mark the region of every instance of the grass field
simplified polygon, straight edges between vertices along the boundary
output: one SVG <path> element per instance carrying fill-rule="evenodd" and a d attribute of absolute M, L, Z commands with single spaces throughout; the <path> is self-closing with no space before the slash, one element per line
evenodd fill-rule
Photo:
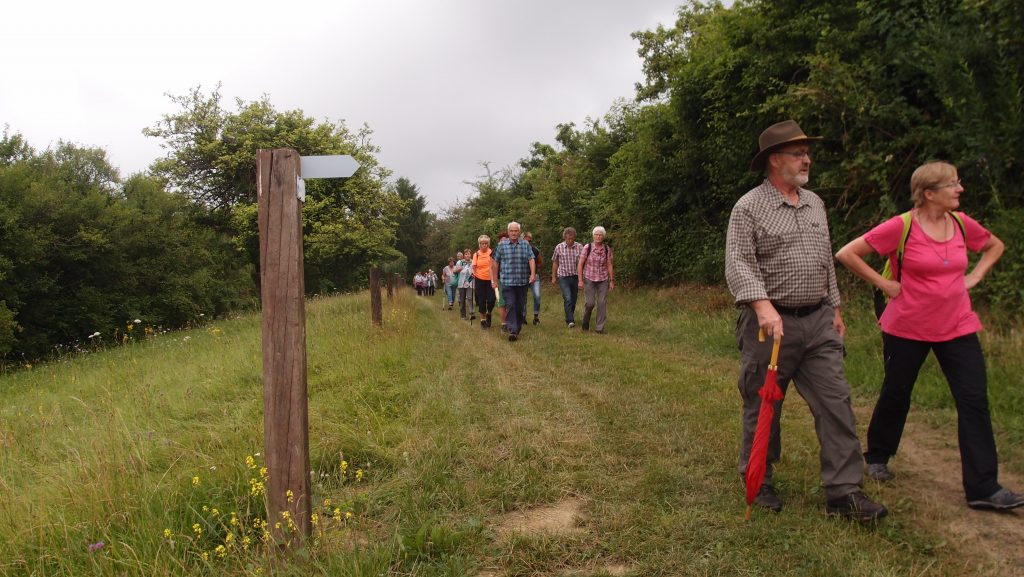
<path fill-rule="evenodd" d="M 736 469 L 740 406 L 735 381 L 734 310 L 723 290 L 694 287 L 612 292 L 606 336 L 567 330 L 559 320 L 560 297 L 546 286 L 541 326 L 526 328 L 517 344 L 458 319 L 458 314 L 407 290 L 385 306 L 383 328 L 370 326 L 367 293 L 313 300 L 307 304 L 311 458 L 316 516 L 314 541 L 287 563 L 268 561 L 263 541 L 262 397 L 259 317 L 249 316 L 19 370 L 0 377 L 0 575 L 420 575 L 424 576 L 915 575 L 999 574 L 957 545 L 924 507 L 916 506 L 912 487 L 865 487 L 892 509 L 891 517 L 874 527 L 825 518 L 817 467 L 817 444 L 807 407 L 795 397 L 785 406 L 783 459 L 775 476 L 787 508 L 779 515 L 757 511 L 745 522 L 743 495 Z M 1020 334 L 986 335 L 994 418 L 1004 470 L 1023 472 L 1024 399 Z M 859 411 L 873 403 L 880 372 L 879 336 L 864 307 L 850 307 L 847 369 Z M 916 392 L 912 418 L 945 433 L 955 447 L 955 415 L 943 380 L 930 362 Z"/>

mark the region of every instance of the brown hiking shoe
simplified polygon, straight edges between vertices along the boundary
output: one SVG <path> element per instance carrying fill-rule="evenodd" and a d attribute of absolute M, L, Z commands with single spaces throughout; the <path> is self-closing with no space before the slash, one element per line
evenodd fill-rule
<path fill-rule="evenodd" d="M 888 512 L 886 508 L 868 498 L 863 492 L 859 490 L 837 499 L 828 500 L 826 504 L 826 511 L 828 516 L 841 516 L 845 518 L 861 522 L 873 521 L 885 517 Z"/>

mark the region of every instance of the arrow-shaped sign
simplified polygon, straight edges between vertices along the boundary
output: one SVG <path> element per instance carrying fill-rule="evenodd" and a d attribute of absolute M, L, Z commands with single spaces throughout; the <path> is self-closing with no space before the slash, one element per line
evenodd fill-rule
<path fill-rule="evenodd" d="M 359 167 L 359 163 L 350 155 L 320 155 L 318 156 L 300 156 L 300 176 L 304 179 L 327 178 L 349 178 Z"/>

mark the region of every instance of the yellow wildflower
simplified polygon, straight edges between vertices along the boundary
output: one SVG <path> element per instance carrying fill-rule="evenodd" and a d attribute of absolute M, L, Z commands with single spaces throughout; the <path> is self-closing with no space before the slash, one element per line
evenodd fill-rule
<path fill-rule="evenodd" d="M 172 534 L 172 532 L 169 528 L 165 528 L 163 532 L 164 538 L 171 538 Z"/>
<path fill-rule="evenodd" d="M 330 508 L 332 503 L 331 500 L 332 499 L 326 498 L 323 502 L 323 506 L 326 508 Z"/>
<path fill-rule="evenodd" d="M 351 511 L 349 511 L 345 513 L 345 517 L 347 521 L 348 520 L 351 519 L 353 515 Z"/>
<path fill-rule="evenodd" d="M 215 549 L 216 553 L 218 557 L 223 558 L 226 556 L 226 549 L 224 545 L 218 545 Z"/>
<path fill-rule="evenodd" d="M 289 489 L 290 490 L 287 490 L 285 495 L 288 503 L 292 503 L 294 500 L 294 495 L 293 491 Z"/>
<path fill-rule="evenodd" d="M 361 481 L 363 477 L 363 470 L 361 469 L 357 469 L 355 475 L 356 482 L 357 481 Z"/>
<path fill-rule="evenodd" d="M 193 486 L 198 486 L 200 483 L 200 479 L 198 476 L 194 476 L 191 481 Z"/>
<path fill-rule="evenodd" d="M 194 523 L 192 527 L 193 532 L 198 536 L 201 536 L 202 532 L 202 530 L 201 526 L 197 523 Z"/>
<path fill-rule="evenodd" d="M 225 537 L 225 542 L 228 544 L 234 543 L 235 537 L 234 533 L 229 532 Z"/>
<path fill-rule="evenodd" d="M 255 460 L 253 456 L 249 455 L 250 456 L 247 456 L 245 460 L 246 462 L 247 468 L 251 469 L 255 469 L 256 465 Z"/>
<path fill-rule="evenodd" d="M 204 551 L 203 553 L 202 551 L 201 557 L 203 560 L 204 561 L 209 561 L 209 553 Z"/>

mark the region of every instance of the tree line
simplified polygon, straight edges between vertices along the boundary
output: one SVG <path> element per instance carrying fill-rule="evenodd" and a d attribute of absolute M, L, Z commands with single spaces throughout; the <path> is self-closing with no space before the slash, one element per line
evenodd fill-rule
<path fill-rule="evenodd" d="M 146 172 L 122 178 L 102 150 L 65 143 L 41 152 L 5 128 L 0 144 L 0 351 L 7 359 L 44 357 L 56 346 L 82 345 L 95 331 L 110 339 L 135 319 L 170 329 L 258 302 L 258 239 L 254 160 L 257 149 L 291 146 L 303 154 L 351 154 L 363 166 L 351 179 L 309 181 L 303 213 L 306 287 L 311 295 L 365 287 L 366 269 L 371 264 L 396 272 L 439 266 L 483 232 L 495 236 L 511 220 L 520 221 L 546 251 L 559 241 L 563 227 L 575 226 L 584 242 L 593 226 L 603 225 L 616 252 L 618 279 L 636 284 L 722 281 L 724 233 L 732 203 L 763 177 L 748 170 L 761 129 L 784 118 L 796 118 L 807 133 L 827 138 L 815 151 L 811 187 L 829 204 L 833 241 L 838 247 L 884 218 L 909 208 L 909 173 L 926 159 L 945 159 L 958 166 L 966 189 L 962 206 L 1004 240 L 1009 248 L 996 270 L 975 292 L 975 299 L 1009 323 L 1024 317 L 1024 194 L 1021 163 L 1024 150 L 1024 14 L 1012 0 L 841 0 L 827 3 L 739 0 L 732 4 L 692 2 L 679 7 L 674 24 L 634 33 L 645 74 L 632 99 L 614 102 L 602 118 L 556 125 L 551 143 L 533 142 L 518 162 L 500 169 L 482 162 L 482 175 L 471 177 L 474 195 L 434 215 L 415 185 L 404 178 L 391 183 L 391 171 L 379 163 L 369 127 L 351 130 L 341 121 L 316 121 L 299 110 L 278 112 L 266 97 L 226 108 L 217 89 L 170 97 L 177 109 L 143 131 L 162 142 L 168 153 Z"/>

